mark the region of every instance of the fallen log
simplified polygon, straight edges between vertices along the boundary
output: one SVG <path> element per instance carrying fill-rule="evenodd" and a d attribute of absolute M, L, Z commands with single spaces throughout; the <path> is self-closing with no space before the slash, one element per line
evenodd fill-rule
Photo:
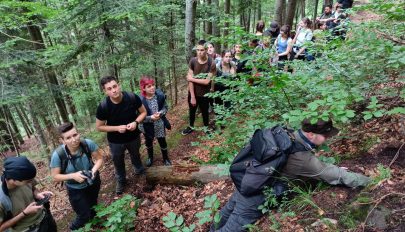
<path fill-rule="evenodd" d="M 147 183 L 152 185 L 161 184 L 184 185 L 191 185 L 199 183 L 205 184 L 213 181 L 220 180 L 225 180 L 230 178 L 229 175 L 221 175 L 219 174 L 225 170 L 217 166 L 208 165 L 206 166 L 175 165 L 172 166 L 154 166 L 147 169 L 146 174 L 146 179 Z"/>

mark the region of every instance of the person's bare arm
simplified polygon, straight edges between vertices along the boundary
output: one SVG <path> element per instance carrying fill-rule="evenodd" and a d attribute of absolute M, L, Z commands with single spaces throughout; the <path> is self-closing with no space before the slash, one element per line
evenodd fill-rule
<path fill-rule="evenodd" d="M 61 182 L 69 180 L 74 180 L 77 182 L 81 183 L 87 178 L 80 171 L 73 173 L 65 174 L 61 174 L 61 168 L 59 167 L 55 167 L 57 168 L 51 168 L 51 175 L 54 181 L 57 182 Z"/>
<path fill-rule="evenodd" d="M 101 132 L 117 132 L 124 133 L 126 130 L 126 125 L 112 126 L 106 125 L 106 121 L 101 121 L 103 120 L 96 119 L 96 129 Z"/>
<path fill-rule="evenodd" d="M 30 214 L 32 214 L 36 213 L 41 209 L 44 207 L 41 205 L 36 205 L 36 202 L 33 202 L 27 206 L 24 210 L 12 218 L 0 224 L 0 231 L 4 231 L 12 227 L 16 224 L 21 220 Z"/>
<path fill-rule="evenodd" d="M 100 169 L 104 162 L 103 156 L 102 154 L 102 150 L 100 149 L 97 150 L 92 153 L 92 157 L 94 161 L 95 159 L 94 165 L 91 171 L 92 171 L 93 175 L 94 178 L 96 172 Z"/>

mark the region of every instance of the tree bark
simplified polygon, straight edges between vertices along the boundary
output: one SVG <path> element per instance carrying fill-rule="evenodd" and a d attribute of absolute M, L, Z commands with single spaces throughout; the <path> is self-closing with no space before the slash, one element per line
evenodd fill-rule
<path fill-rule="evenodd" d="M 283 24 L 284 20 L 285 4 L 285 0 L 276 0 L 275 9 L 275 16 L 274 21 L 278 22 L 280 25 Z"/>
<path fill-rule="evenodd" d="M 24 141 L 22 137 L 20 132 L 13 115 L 12 114 L 9 107 L 6 105 L 4 105 L 3 108 L 5 115 L 4 115 L 9 125 L 10 130 L 11 129 L 13 138 L 16 146 L 19 147 L 22 143 L 23 145 Z M 11 125 L 11 128 L 10 127 Z"/>
<path fill-rule="evenodd" d="M 28 138 L 30 138 L 33 132 L 32 131 L 29 125 L 31 124 L 29 122 L 28 124 L 28 119 L 24 117 L 22 113 L 20 111 L 18 106 L 14 106 L 14 107 L 19 118 L 21 123 Z"/>
<path fill-rule="evenodd" d="M 55 73 L 53 70 L 44 70 L 44 75 L 50 84 L 51 92 L 55 101 L 59 114 L 63 121 L 68 121 L 68 115 L 67 111 L 62 94 L 62 92 Z M 37 42 L 33 45 L 36 50 L 42 50 L 46 49 L 42 35 L 38 26 L 34 25 L 30 22 L 27 23 L 27 28 L 30 35 L 32 41 L 36 41 Z"/>
<path fill-rule="evenodd" d="M 288 0 L 287 7 L 286 17 L 285 20 L 284 24 L 293 26 L 293 22 L 296 10 L 297 0 Z"/>
<path fill-rule="evenodd" d="M 36 139 L 37 137 L 42 148 L 44 148 L 47 152 L 48 153 L 50 152 L 49 147 L 48 149 L 46 138 L 40 125 L 39 121 L 35 115 L 36 115 L 32 106 L 33 106 L 32 101 L 29 101 L 27 104 L 28 111 L 32 117 L 31 116 L 33 126 L 36 134 Z"/>
<path fill-rule="evenodd" d="M 218 38 L 221 36 L 220 33 L 220 27 L 219 20 L 220 16 L 219 5 L 219 0 L 212 0 L 212 4 L 211 2 L 212 8 L 212 12 L 214 20 L 213 19 L 212 26 L 212 33 L 214 37 Z M 215 43 L 214 46 L 217 53 L 221 53 L 221 47 L 219 43 Z"/>
<path fill-rule="evenodd" d="M 211 19 L 213 15 L 213 10 L 212 1 L 210 0 L 206 0 L 206 6 L 208 6 L 208 18 L 210 18 L 210 20 L 208 21 L 206 21 L 206 26 L 205 31 L 206 35 L 213 35 L 213 21 L 212 23 Z"/>
<path fill-rule="evenodd" d="M 315 0 L 314 12 L 313 19 L 313 30 L 317 29 L 316 28 L 316 21 L 318 8 L 319 0 Z"/>
<path fill-rule="evenodd" d="M 159 184 L 182 185 L 191 185 L 199 183 L 205 184 L 217 180 L 224 180 L 229 179 L 229 175 L 221 176 L 215 173 L 222 171 L 222 170 L 216 166 L 175 166 L 157 166 L 148 168 L 146 172 L 146 181 L 150 184 L 154 185 Z"/>
<path fill-rule="evenodd" d="M 196 0 L 186 0 L 185 29 L 185 43 L 186 53 L 185 53 L 187 64 L 189 61 L 193 56 L 193 48 L 195 44 L 195 24 L 196 4 Z"/>
<path fill-rule="evenodd" d="M 226 17 L 229 17 L 230 16 L 230 12 L 231 4 L 230 0 L 225 0 L 224 5 L 224 12 Z M 223 32 L 223 36 L 226 38 L 227 37 L 229 33 L 229 29 L 228 29 L 230 24 L 229 23 L 227 19 L 225 23 L 224 22 L 224 27 L 225 27 Z M 227 46 L 227 42 L 226 44 L 227 39 L 225 39 L 224 48 L 228 47 Z"/>

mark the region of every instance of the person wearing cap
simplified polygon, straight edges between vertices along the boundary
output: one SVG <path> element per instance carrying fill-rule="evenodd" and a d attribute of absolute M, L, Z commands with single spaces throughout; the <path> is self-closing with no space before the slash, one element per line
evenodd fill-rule
<path fill-rule="evenodd" d="M 40 200 L 46 197 L 53 196 L 53 193 L 49 191 L 38 192 L 33 181 L 37 172 L 35 166 L 24 156 L 18 157 L 9 157 L 4 162 L 4 171 L 1 177 L 0 200 L 0 231 L 57 231 L 56 224 L 49 210 L 49 203 L 44 205 L 36 203 L 36 200 Z"/>
<path fill-rule="evenodd" d="M 281 176 L 293 181 L 297 179 L 310 179 L 321 180 L 333 185 L 344 185 L 348 187 L 354 187 L 365 186 L 370 183 L 370 178 L 361 174 L 350 172 L 343 168 L 331 164 L 327 164 L 319 160 L 314 154 L 314 149 L 325 143 L 331 137 L 338 134 L 339 130 L 334 127 L 331 120 L 327 121 L 319 120 L 315 123 L 311 123 L 310 120 L 303 120 L 301 129 L 293 133 L 295 138 L 293 145 L 299 152 L 290 154 L 285 166 L 282 169 Z M 216 225 L 212 225 L 210 231 L 229 232 L 245 231 L 245 226 L 249 224 L 254 224 L 264 214 L 257 208 L 265 202 L 266 198 L 263 193 L 247 197 L 235 190 L 228 202 L 220 211 L 221 217 L 220 222 Z M 283 194 L 274 193 L 279 196 Z M 273 190 L 277 187 L 273 185 Z"/>
<path fill-rule="evenodd" d="M 271 27 L 264 31 L 263 36 L 267 36 L 271 38 L 270 43 L 270 44 L 274 44 L 274 43 L 278 36 L 280 32 L 280 28 L 279 24 L 275 21 L 272 21 L 270 25 L 270 26 Z"/>

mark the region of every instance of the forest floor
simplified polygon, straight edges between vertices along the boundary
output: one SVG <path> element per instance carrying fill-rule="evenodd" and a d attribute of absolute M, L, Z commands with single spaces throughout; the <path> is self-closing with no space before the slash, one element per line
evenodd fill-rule
<path fill-rule="evenodd" d="M 295 205 L 296 212 L 285 218 L 285 212 L 272 211 L 269 216 L 263 217 L 255 226 L 261 231 L 339 231 L 351 229 L 357 231 L 405 231 L 405 116 L 386 116 L 371 120 L 366 123 L 360 119 L 355 123 L 346 128 L 342 128 L 342 136 L 335 137 L 330 143 L 331 151 L 322 153 L 323 156 L 332 157 L 337 160 L 342 160 L 338 165 L 346 167 L 351 171 L 359 172 L 371 176 L 381 175 L 381 169 L 377 169 L 378 163 L 390 168 L 391 178 L 378 184 L 372 189 L 352 189 L 339 186 L 316 188 L 311 194 L 299 196 L 304 198 Z M 204 185 L 188 186 L 148 185 L 145 176 L 135 176 L 132 171 L 127 172 L 129 182 L 124 194 L 130 194 L 142 199 L 135 222 L 135 231 L 169 231 L 163 226 L 162 218 L 171 212 L 184 216 L 186 226 L 199 221 L 194 214 L 203 210 L 205 197 L 216 193 L 223 207 L 234 189 L 232 181 L 217 181 Z M 168 115 L 174 129 L 168 132 L 169 154 L 174 165 L 181 164 L 196 164 L 196 160 L 209 161 L 209 148 L 218 144 L 223 139 L 219 136 L 211 140 L 205 140 L 203 132 L 197 131 L 187 136 L 181 136 L 181 131 L 187 124 L 188 107 L 186 103 L 186 91 L 180 94 L 179 104 L 171 109 Z M 36 162 L 39 169 L 39 176 L 44 184 L 43 188 L 53 190 L 56 195 L 51 201 L 52 211 L 58 222 L 60 231 L 67 231 L 68 222 L 73 219 L 73 212 L 67 199 L 65 189 L 60 186 L 49 186 L 49 170 L 45 162 Z M 101 172 L 102 186 L 99 201 L 108 204 L 119 198 L 114 193 L 115 182 L 112 161 L 107 155 L 106 163 Z M 373 18 L 377 20 L 378 16 L 365 12 L 361 12 L 351 20 L 357 22 Z M 398 98 L 378 99 L 388 105 L 404 106 L 405 103 Z M 392 82 L 374 88 L 397 88 L 399 84 L 393 78 Z M 162 165 L 159 149 L 155 149 L 156 157 L 155 165 Z M 209 225 L 197 226 L 196 231 L 207 231 Z M 356 221 L 367 222 L 367 226 L 352 224 Z M 143 158 L 146 159 L 146 151 L 142 145 Z M 328 218 L 329 222 L 321 222 L 320 218 Z M 130 162 L 127 156 L 127 169 L 129 170 Z M 104 145 L 103 149 L 109 154 L 108 147 Z"/>

